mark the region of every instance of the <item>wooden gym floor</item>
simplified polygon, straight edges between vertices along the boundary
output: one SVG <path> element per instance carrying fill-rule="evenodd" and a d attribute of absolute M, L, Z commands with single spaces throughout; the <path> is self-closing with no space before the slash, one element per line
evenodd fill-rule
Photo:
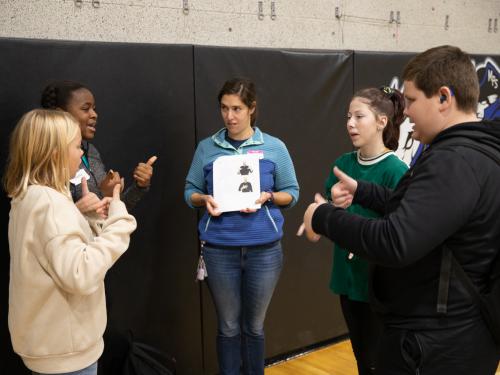
<path fill-rule="evenodd" d="M 350 342 L 351 341 L 347 340 L 336 344 L 310 352 L 304 355 L 299 356 L 289 360 L 280 362 L 265 369 L 265 375 L 337 375 L 357 375 L 355 361 Z"/>
<path fill-rule="evenodd" d="M 322 348 L 286 361 L 280 362 L 265 369 L 265 375 L 357 375 L 355 361 L 350 342 L 351 341 L 347 340 L 324 348 Z M 497 371 L 496 375 L 500 375 L 500 366 Z"/>

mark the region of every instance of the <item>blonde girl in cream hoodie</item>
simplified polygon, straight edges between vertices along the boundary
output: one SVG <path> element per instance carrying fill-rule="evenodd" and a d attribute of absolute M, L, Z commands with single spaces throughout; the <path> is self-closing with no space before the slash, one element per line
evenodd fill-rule
<path fill-rule="evenodd" d="M 97 371 L 97 361 L 103 350 L 102 336 L 106 325 L 106 312 L 104 288 L 104 278 L 107 271 L 128 247 L 131 233 L 136 229 L 136 221 L 127 211 L 119 196 L 120 186 L 116 184 L 113 197 L 102 200 L 89 215 L 83 216 L 73 202 L 69 190 L 69 182 L 78 170 L 81 160 L 81 135 L 78 125 L 72 116 L 62 111 L 37 109 L 24 114 L 11 135 L 9 158 L 3 184 L 8 194 L 12 198 L 8 230 L 10 258 L 9 314 L 8 323 L 14 350 L 34 374 L 62 374 L 95 375 Z M 82 180 L 83 190 L 87 184 Z"/>

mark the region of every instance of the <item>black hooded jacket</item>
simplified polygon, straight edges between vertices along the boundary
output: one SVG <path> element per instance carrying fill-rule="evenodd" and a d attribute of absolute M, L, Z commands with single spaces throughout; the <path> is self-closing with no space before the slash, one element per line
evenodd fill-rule
<path fill-rule="evenodd" d="M 472 143 L 500 158 L 500 123 L 484 121 L 455 125 L 439 133 L 417 162 L 402 178 L 394 191 L 371 183 L 360 181 L 353 202 L 384 214 L 383 218 L 371 219 L 358 216 L 327 204 L 319 206 L 313 217 L 313 228 L 317 233 L 325 235 L 343 247 L 371 261 L 371 300 L 374 307 L 385 315 L 385 321 L 392 325 L 419 329 L 447 327 L 460 321 L 479 318 L 479 311 L 468 294 L 455 277 L 451 278 L 448 301 L 448 313 L 444 316 L 436 310 L 442 249 L 443 245 L 448 246 L 475 284 L 482 290 L 487 285 L 491 265 L 500 248 L 500 167 L 494 160 L 483 153 L 464 144 Z"/>

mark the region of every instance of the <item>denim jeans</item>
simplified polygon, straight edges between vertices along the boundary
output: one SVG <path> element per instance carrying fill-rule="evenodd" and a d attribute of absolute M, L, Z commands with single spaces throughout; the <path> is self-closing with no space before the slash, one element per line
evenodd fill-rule
<path fill-rule="evenodd" d="M 97 362 L 96 362 L 91 365 L 85 368 L 73 372 L 59 373 L 56 375 L 97 375 Z M 34 372 L 31 374 L 36 375 L 43 375 L 45 374 Z"/>
<path fill-rule="evenodd" d="M 221 247 L 205 245 L 204 250 L 204 258 L 208 274 L 207 281 L 217 312 L 218 330 L 216 343 L 220 375 L 240 375 L 240 365 L 243 364 L 243 373 L 247 375 L 264 375 L 264 324 L 265 316 L 281 271 L 283 259 L 281 243 L 278 241 L 271 244 L 245 247 Z"/>

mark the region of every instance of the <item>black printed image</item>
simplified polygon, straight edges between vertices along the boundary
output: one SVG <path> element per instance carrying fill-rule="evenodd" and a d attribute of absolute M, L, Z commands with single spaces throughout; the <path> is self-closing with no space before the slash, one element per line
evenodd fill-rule
<path fill-rule="evenodd" d="M 243 193 L 249 192 L 253 192 L 252 186 L 250 182 L 249 183 L 245 177 L 244 182 L 241 183 L 238 189 L 238 191 L 242 192 Z"/>
<path fill-rule="evenodd" d="M 240 170 L 239 170 L 238 174 L 243 176 L 248 175 L 254 171 L 252 170 L 244 161 L 242 166 L 240 166 Z"/>

